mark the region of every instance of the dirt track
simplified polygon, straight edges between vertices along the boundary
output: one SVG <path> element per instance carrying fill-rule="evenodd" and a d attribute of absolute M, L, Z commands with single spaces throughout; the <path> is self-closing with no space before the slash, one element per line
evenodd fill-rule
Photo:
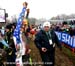
<path fill-rule="evenodd" d="M 55 66 L 74 66 L 70 59 L 62 52 L 58 50 L 60 49 L 56 48 L 56 54 L 55 59 L 56 57 L 56 62 Z"/>
<path fill-rule="evenodd" d="M 56 63 L 55 66 L 75 66 L 73 64 L 67 56 L 63 54 L 64 53 L 58 50 L 60 49 L 56 48 L 56 51 L 55 60 L 56 58 L 55 63 Z M 41 59 L 39 52 L 35 45 L 31 40 L 30 42 L 30 47 L 32 51 L 31 52 L 31 57 L 34 63 L 35 62 L 42 62 Z M 34 66 L 38 66 L 38 65 L 34 65 Z M 41 65 L 39 65 L 39 66 L 43 66 Z"/>

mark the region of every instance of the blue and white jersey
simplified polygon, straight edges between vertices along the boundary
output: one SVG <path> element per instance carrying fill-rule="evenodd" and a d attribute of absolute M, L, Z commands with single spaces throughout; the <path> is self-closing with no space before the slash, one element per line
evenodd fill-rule
<path fill-rule="evenodd" d="M 20 36 L 20 30 L 24 16 L 25 15 L 26 7 L 23 7 L 22 12 L 21 12 L 17 21 L 17 24 L 15 29 L 13 35 L 16 39 L 17 44 L 21 43 Z"/>

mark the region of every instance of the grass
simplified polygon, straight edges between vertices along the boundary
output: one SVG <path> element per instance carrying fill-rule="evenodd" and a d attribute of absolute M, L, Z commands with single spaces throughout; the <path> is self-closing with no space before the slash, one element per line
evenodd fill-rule
<path fill-rule="evenodd" d="M 36 47 L 33 41 L 29 41 L 31 51 L 30 55 L 32 59 L 33 64 L 34 63 L 38 63 L 42 62 L 39 51 Z M 32 65 L 35 66 L 40 66 L 38 65 Z M 41 66 L 42 66 L 42 65 L 41 64 Z"/>
<path fill-rule="evenodd" d="M 75 66 L 75 53 L 74 53 L 69 49 L 65 47 L 63 47 L 63 52 L 67 57 L 68 55 L 68 57 L 71 61 L 71 63 L 72 61 Z"/>
<path fill-rule="evenodd" d="M 57 52 L 56 51 L 57 55 L 56 58 L 57 58 L 57 63 L 56 66 L 66 66 L 66 65 L 63 65 L 63 61 L 65 61 L 65 57 L 68 57 L 73 64 L 75 66 L 75 53 L 73 54 L 71 50 L 63 46 L 62 52 L 64 54 L 65 57 L 62 57 L 61 60 L 58 60 L 58 58 L 61 54 L 60 52 L 58 52 L 58 49 Z M 39 51 L 36 47 L 33 41 L 29 41 L 30 47 L 31 48 L 31 52 L 30 55 L 32 59 L 32 62 L 37 62 L 38 63 L 38 62 L 42 62 Z M 60 64 L 59 63 L 62 59 L 63 58 L 63 61 Z M 38 65 L 35 65 L 35 66 L 38 66 Z M 65 63 L 66 64 L 67 61 Z M 68 64 L 68 66 L 70 65 Z M 59 62 L 58 62 L 59 61 Z"/>

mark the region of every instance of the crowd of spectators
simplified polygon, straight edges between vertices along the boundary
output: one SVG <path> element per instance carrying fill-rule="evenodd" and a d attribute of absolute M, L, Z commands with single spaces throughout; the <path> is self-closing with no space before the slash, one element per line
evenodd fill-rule
<path fill-rule="evenodd" d="M 75 23 L 71 22 L 69 23 L 65 21 L 63 23 L 55 24 L 56 25 L 52 24 L 52 28 L 56 31 L 66 32 L 67 33 L 71 35 L 72 36 L 74 36 L 75 34 Z"/>

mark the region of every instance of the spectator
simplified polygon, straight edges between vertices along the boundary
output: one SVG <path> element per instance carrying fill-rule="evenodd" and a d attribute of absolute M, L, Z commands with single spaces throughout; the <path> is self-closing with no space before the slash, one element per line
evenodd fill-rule
<path fill-rule="evenodd" d="M 50 29 L 51 25 L 50 22 L 45 22 L 43 25 L 43 30 L 40 30 L 36 35 L 35 39 L 35 43 L 40 52 L 42 60 L 44 64 L 44 66 L 54 66 L 55 62 L 55 57 L 54 59 L 55 55 L 55 42 L 60 49 L 61 49 L 61 44 L 60 44 L 56 35 L 54 31 Z M 50 64 L 47 64 L 48 63 Z"/>
<path fill-rule="evenodd" d="M 3 43 L 3 46 L 9 47 L 9 46 L 4 39 L 2 34 L 0 30 L 0 43 L 1 41 L 0 45 L 1 43 L 0 47 L 3 48 L 1 47 Z"/>
<path fill-rule="evenodd" d="M 67 22 L 64 21 L 62 25 L 61 31 L 62 30 L 64 32 L 69 32 L 69 28 Z"/>

